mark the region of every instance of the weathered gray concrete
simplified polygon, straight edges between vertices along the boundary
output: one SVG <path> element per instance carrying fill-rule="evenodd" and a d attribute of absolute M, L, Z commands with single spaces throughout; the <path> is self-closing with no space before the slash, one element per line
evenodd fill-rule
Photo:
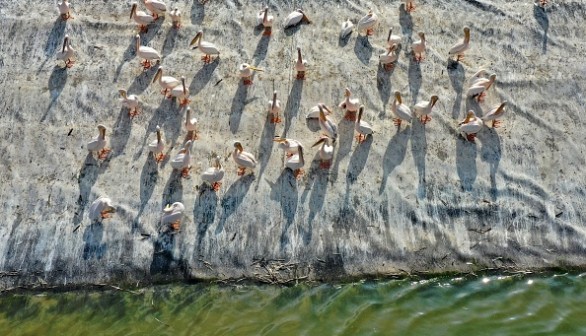
<path fill-rule="evenodd" d="M 177 3 L 184 14 L 184 29 L 174 31 L 168 18 L 149 29 L 142 42 L 163 52 L 163 65 L 172 76 L 186 75 L 191 93 L 191 106 L 200 121 L 200 140 L 195 142 L 192 179 L 179 179 L 166 161 L 158 168 L 146 149 L 157 124 L 162 126 L 170 155 L 176 154 L 186 134 L 182 126 L 184 112 L 159 94 L 159 85 L 149 85 L 155 71 L 142 72 L 134 55 L 135 24 L 128 20 L 129 5 L 114 1 L 74 1 L 73 20 L 61 22 L 52 1 L 1 1 L 0 10 L 0 207 L 4 215 L 0 227 L 0 285 L 4 288 L 42 284 L 57 286 L 127 281 L 143 283 L 158 279 L 266 277 L 279 280 L 294 278 L 327 279 L 406 272 L 470 271 L 487 267 L 524 269 L 557 266 L 584 266 L 586 234 L 585 218 L 584 121 L 586 6 L 579 1 L 558 1 L 543 12 L 528 1 L 422 1 L 411 16 L 399 10 L 399 0 L 382 5 L 359 1 L 302 2 L 313 23 L 285 32 L 279 27 L 287 13 L 300 3 L 270 2 L 276 21 L 273 37 L 264 39 L 254 25 L 258 3 L 210 0 L 204 7 L 194 0 Z M 304 116 L 318 101 L 336 107 L 347 85 L 366 106 L 365 119 L 375 125 L 377 134 L 359 147 L 353 139 L 353 124 L 342 120 L 340 110 L 334 109 L 341 130 L 331 171 L 319 170 L 317 162 L 308 162 L 304 179 L 297 182 L 283 166 L 282 153 L 271 140 L 277 134 L 302 140 L 310 160 L 318 150 L 308 147 L 319 135 L 309 129 Z M 427 33 L 429 47 L 426 60 L 420 66 L 409 59 L 410 42 L 403 44 L 397 69 L 387 74 L 378 70 L 378 57 L 391 24 L 397 33 L 413 36 L 421 30 Z M 509 101 L 508 113 L 500 130 L 483 129 L 474 145 L 457 136 L 456 122 L 468 108 L 486 110 L 503 100 Z M 391 123 L 392 91 L 400 90 L 409 103 L 436 93 L 441 99 L 426 127 L 417 122 L 398 131 Z M 465 99 L 466 79 L 481 66 L 498 73 L 498 82 L 482 105 Z M 372 6 L 382 22 L 374 37 L 337 38 L 341 22 L 348 17 L 356 21 Z M 198 173 L 207 167 L 212 152 L 224 156 L 227 173 L 220 193 L 202 189 Z M 236 177 L 236 168 L 229 155 L 235 138 L 259 158 L 255 177 Z M 174 235 L 162 232 L 158 224 L 163 206 L 181 200 L 187 209 L 181 232 Z M 205 67 L 188 44 L 198 29 L 221 48 L 221 59 Z M 84 147 L 96 134 L 96 124 L 105 123 L 113 152 L 105 162 L 98 162 Z M 119 210 L 112 219 L 93 225 L 87 217 L 90 202 L 102 195 L 111 197 Z M 472 28 L 472 47 L 463 63 L 448 65 L 447 50 L 459 39 L 464 23 Z M 142 113 L 132 121 L 117 100 L 119 87 L 142 97 Z M 249 89 L 241 86 L 235 70 L 243 60 L 266 69 Z M 275 88 L 285 106 L 283 124 L 273 125 L 265 118 L 266 104 Z M 77 63 L 69 70 L 54 59 L 67 32 L 77 53 Z M 292 69 L 296 46 L 301 46 L 310 63 L 306 81 L 295 81 Z M 265 275 L 277 262 L 255 263 L 256 258 L 279 259 L 299 265 L 284 265 L 280 276 Z"/>

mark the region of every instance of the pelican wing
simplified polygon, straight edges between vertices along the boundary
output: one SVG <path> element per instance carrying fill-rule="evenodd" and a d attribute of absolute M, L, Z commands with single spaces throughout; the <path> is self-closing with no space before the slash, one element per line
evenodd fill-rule
<path fill-rule="evenodd" d="M 285 26 L 285 28 L 296 25 L 297 24 L 302 21 L 303 15 L 303 14 L 297 11 L 293 11 L 295 12 L 290 13 L 285 20 L 284 28 Z"/>
<path fill-rule="evenodd" d="M 161 59 L 161 56 L 159 52 L 153 48 L 146 46 L 140 46 L 138 51 L 137 54 L 142 58 L 151 60 L 156 59 Z"/>

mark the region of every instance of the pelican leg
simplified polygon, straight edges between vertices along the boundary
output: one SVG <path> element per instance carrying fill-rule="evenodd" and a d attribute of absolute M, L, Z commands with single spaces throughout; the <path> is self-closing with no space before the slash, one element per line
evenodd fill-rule
<path fill-rule="evenodd" d="M 196 131 L 189 131 L 190 135 L 189 133 L 189 138 L 193 141 L 197 140 L 199 139 L 198 132 Z"/>
<path fill-rule="evenodd" d="M 459 62 L 464 59 L 465 56 L 462 54 L 458 54 L 457 57 L 456 62 Z"/>
<path fill-rule="evenodd" d="M 480 102 L 484 102 L 484 99 L 486 95 L 486 92 L 484 91 L 477 96 L 477 101 Z"/>
<path fill-rule="evenodd" d="M 426 115 L 425 115 L 421 117 L 420 120 L 424 125 L 432 119 L 430 116 Z"/>
<path fill-rule="evenodd" d="M 246 86 L 252 85 L 253 83 L 251 76 L 247 76 L 249 77 L 244 77 L 243 80 L 243 84 Z"/>
<path fill-rule="evenodd" d="M 166 88 L 162 90 L 161 89 L 161 94 L 166 95 L 169 91 L 170 90 Z"/>
<path fill-rule="evenodd" d="M 374 29 L 372 28 L 368 28 L 366 32 L 367 37 L 368 36 L 370 36 L 374 35 Z"/>
<path fill-rule="evenodd" d="M 158 14 L 154 13 L 152 13 L 152 16 L 154 20 L 157 20 L 159 18 Z"/>
<path fill-rule="evenodd" d="M 135 116 L 139 115 L 139 113 L 137 109 L 138 108 L 132 108 L 134 109 L 130 109 L 128 114 L 130 118 L 134 118 Z"/>
<path fill-rule="evenodd" d="M 108 155 L 111 151 L 112 150 L 108 148 L 104 148 L 98 152 L 98 159 L 102 160 L 107 158 Z"/>
<path fill-rule="evenodd" d="M 395 126 L 399 127 L 400 128 L 402 120 L 398 118 L 394 118 L 393 121 Z"/>
<path fill-rule="evenodd" d="M 301 169 L 296 169 L 294 172 L 294 177 L 298 180 L 299 180 L 303 177 L 304 173 L 304 171 L 301 167 Z"/>
<path fill-rule="evenodd" d="M 470 134 L 466 134 L 466 139 L 470 142 L 475 143 L 475 141 L 476 133 L 472 133 Z"/>
<path fill-rule="evenodd" d="M 140 25 L 139 28 L 139 32 L 142 33 L 147 33 L 148 31 L 148 27 L 145 25 Z"/>
<path fill-rule="evenodd" d="M 222 184 L 221 182 L 216 182 L 212 184 L 212 186 L 213 190 L 217 192 L 217 190 L 218 192 Z"/>
<path fill-rule="evenodd" d="M 192 101 L 187 98 L 183 98 L 182 100 L 181 98 L 180 105 L 182 107 L 183 107 L 187 105 Z"/>
<path fill-rule="evenodd" d="M 358 134 L 356 137 L 358 143 L 360 144 L 364 142 L 366 138 L 365 135 L 361 134 Z"/>
<path fill-rule="evenodd" d="M 101 218 L 104 219 L 111 218 L 111 214 L 106 210 L 107 211 L 102 211 L 100 214 Z"/>
<path fill-rule="evenodd" d="M 181 172 L 181 177 L 184 178 L 189 178 L 189 174 L 191 169 L 191 166 L 188 167 L 184 168 L 183 168 Z"/>
<path fill-rule="evenodd" d="M 263 36 L 271 36 L 272 34 L 272 27 L 264 27 Z"/>
<path fill-rule="evenodd" d="M 150 60 L 145 59 L 145 60 L 142 61 L 141 64 L 143 67 L 143 71 L 146 71 L 151 68 L 152 64 L 151 64 Z"/>
<path fill-rule="evenodd" d="M 297 71 L 296 79 L 300 80 L 304 80 L 305 78 L 305 71 Z"/>
<path fill-rule="evenodd" d="M 181 22 L 177 21 L 175 22 L 173 22 L 173 28 L 178 29 L 182 28 L 181 27 Z"/>
<path fill-rule="evenodd" d="M 320 166 L 321 169 L 329 169 L 331 166 L 331 162 L 332 164 L 331 160 L 326 160 L 328 161 L 321 161 Z"/>
<path fill-rule="evenodd" d="M 207 64 L 211 63 L 211 56 L 206 54 L 206 55 L 201 57 L 201 60 L 205 63 L 203 64 Z"/>
<path fill-rule="evenodd" d="M 498 128 L 501 124 L 501 122 L 500 121 L 495 119 L 495 120 L 492 121 L 492 127 L 494 128 Z"/>
<path fill-rule="evenodd" d="M 70 68 L 74 65 L 74 61 L 68 58 L 65 62 L 65 66 L 68 68 Z"/>
<path fill-rule="evenodd" d="M 393 69 L 394 67 L 394 62 L 390 62 L 392 63 L 385 63 L 383 67 L 385 71 L 389 71 Z"/>
<path fill-rule="evenodd" d="M 246 168 L 244 167 L 238 167 L 237 175 L 239 176 L 243 176 L 245 174 Z"/>
<path fill-rule="evenodd" d="M 180 220 L 178 220 L 169 224 L 170 228 L 175 231 L 179 231 L 180 227 Z"/>
<path fill-rule="evenodd" d="M 423 62 L 425 58 L 423 54 L 422 53 L 418 53 L 415 57 L 415 61 L 418 63 Z"/>
<path fill-rule="evenodd" d="M 548 4 L 548 0 L 540 0 L 540 6 L 543 7 Z"/>
<path fill-rule="evenodd" d="M 155 160 L 158 164 L 159 163 L 164 160 L 164 159 L 166 156 L 165 154 L 161 152 L 162 153 L 154 154 Z"/>
<path fill-rule="evenodd" d="M 351 111 L 347 110 L 344 116 L 344 119 L 350 121 L 356 121 L 356 111 Z"/>
<path fill-rule="evenodd" d="M 70 12 L 66 12 L 68 13 L 62 14 L 61 15 L 62 20 L 66 21 L 70 18 L 72 18 Z"/>
<path fill-rule="evenodd" d="M 278 114 L 274 115 L 273 115 L 271 119 L 271 123 L 280 123 L 282 121 Z"/>
<path fill-rule="evenodd" d="M 411 3 L 407 6 L 406 11 L 408 13 L 410 13 L 414 11 L 415 9 L 415 8 L 414 4 Z"/>

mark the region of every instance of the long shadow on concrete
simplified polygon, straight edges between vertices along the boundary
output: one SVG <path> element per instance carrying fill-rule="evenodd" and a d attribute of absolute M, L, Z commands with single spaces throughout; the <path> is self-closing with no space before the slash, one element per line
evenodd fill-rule
<path fill-rule="evenodd" d="M 417 120 L 414 119 L 412 124 L 411 145 L 411 150 L 415 165 L 418 172 L 418 182 L 417 197 L 421 199 L 425 198 L 427 190 L 426 183 L 426 159 L 427 149 L 426 130 L 426 126 Z"/>
<path fill-rule="evenodd" d="M 379 63 L 378 67 L 377 76 L 377 89 L 380 97 L 383 104 L 383 108 L 379 114 L 379 119 L 383 119 L 385 116 L 385 108 L 389 101 L 391 95 L 392 89 L 392 84 L 390 80 L 395 70 L 395 67 L 388 71 L 384 69 L 384 67 Z"/>
<path fill-rule="evenodd" d="M 543 30 L 542 51 L 545 54 L 547 51 L 548 34 L 549 26 L 549 19 L 547 13 L 543 7 L 534 5 L 533 8 L 533 15 L 537 22 Z"/>
<path fill-rule="evenodd" d="M 481 142 L 480 154 L 481 160 L 488 163 L 490 168 L 490 173 L 491 193 L 492 201 L 496 201 L 498 197 L 498 187 L 496 181 L 496 176 L 502 155 L 502 151 L 500 138 L 497 132 L 494 128 L 489 128 L 478 133 L 478 138 Z"/>
<path fill-rule="evenodd" d="M 335 145 L 336 145 L 336 152 L 331 170 L 331 183 L 333 184 L 337 179 L 338 174 L 339 166 L 343 158 L 347 156 L 351 151 L 354 133 L 355 122 L 344 119 L 340 119 L 342 120 L 338 124 L 338 140 Z"/>
<path fill-rule="evenodd" d="M 379 190 L 379 194 L 382 194 L 387 184 L 387 180 L 389 175 L 397 166 L 401 164 L 404 159 L 406 152 L 407 148 L 407 144 L 409 137 L 410 132 L 410 128 L 405 128 L 404 130 L 399 130 L 393 136 L 390 141 L 387 147 L 383 157 L 383 176 Z"/>
<path fill-rule="evenodd" d="M 367 36 L 362 35 L 358 35 L 355 44 L 354 48 L 354 52 L 359 60 L 364 64 L 368 64 L 372 56 L 373 48 Z"/>
<path fill-rule="evenodd" d="M 50 58 L 48 57 L 53 57 L 57 49 L 61 50 L 63 41 L 65 34 L 64 34 L 66 26 L 66 22 L 62 20 L 60 16 L 57 17 L 50 32 L 44 49 L 45 57 Z"/>
<path fill-rule="evenodd" d="M 107 167 L 107 162 L 102 162 L 103 168 L 98 164 L 98 162 L 91 153 L 88 153 L 79 173 L 78 179 L 79 193 L 80 193 L 77 202 L 77 207 L 73 219 L 74 226 L 79 225 L 83 219 L 85 210 L 85 207 L 89 201 L 91 190 L 98 178 L 99 173 Z"/>
<path fill-rule="evenodd" d="M 103 237 L 103 224 L 98 221 L 94 221 L 85 229 L 83 236 L 84 243 L 83 252 L 82 256 L 84 260 L 96 259 L 99 260 L 104 256 L 107 247 L 105 243 L 102 243 Z"/>
<path fill-rule="evenodd" d="M 110 144 L 112 152 L 111 153 L 111 158 L 113 158 L 122 155 L 123 153 L 131 133 L 132 127 L 132 121 L 128 113 L 130 109 L 123 107 L 120 111 L 117 119 L 114 125 L 113 125 L 111 134 L 109 137 Z"/>
<path fill-rule="evenodd" d="M 205 6 L 198 0 L 193 0 L 192 2 L 191 13 L 190 20 L 191 18 L 191 23 L 196 26 L 201 26 L 205 16 Z"/>
<path fill-rule="evenodd" d="M 214 234 L 218 234 L 223 231 L 226 220 L 235 212 L 243 201 L 251 186 L 255 178 L 255 175 L 247 175 L 242 177 L 232 184 L 226 192 L 223 197 L 221 201 L 222 213 L 217 227 Z"/>
<path fill-rule="evenodd" d="M 173 254 L 173 250 L 176 242 L 176 234 L 167 228 L 163 228 L 154 243 L 153 258 L 150 267 L 150 275 L 162 274 L 165 275 L 170 273 L 177 263 Z"/>
<path fill-rule="evenodd" d="M 401 4 L 399 8 L 399 23 L 402 29 L 402 33 L 406 39 L 406 44 L 407 42 L 409 46 L 411 42 L 411 37 L 413 30 L 413 21 L 410 13 L 407 12 L 404 4 Z"/>
<path fill-rule="evenodd" d="M 309 204 L 308 227 L 303 237 L 304 244 L 307 245 L 311 242 L 313 229 L 313 223 L 316 216 L 321 210 L 325 201 L 325 197 L 328 185 L 327 185 L 329 173 L 329 170 L 320 168 L 320 162 L 319 153 L 314 156 L 308 174 L 308 180 L 301 196 L 301 203 L 304 204 L 308 193 L 311 192 Z"/>
<path fill-rule="evenodd" d="M 289 94 L 285 108 L 283 114 L 285 119 L 283 132 L 281 136 L 285 137 L 290 128 L 292 124 L 292 119 L 297 116 L 300 108 L 300 101 L 302 96 L 304 80 L 294 80 L 293 85 Z"/>
<path fill-rule="evenodd" d="M 452 87 L 456 91 L 456 95 L 452 109 L 452 118 L 455 119 L 459 118 L 460 114 L 461 104 L 463 91 L 463 87 L 465 78 L 465 71 L 462 65 L 458 62 L 452 60 L 448 60 L 447 70 L 450 80 Z"/>
<path fill-rule="evenodd" d="M 412 99 L 412 103 L 414 104 L 416 103 L 420 88 L 422 84 L 422 75 L 421 70 L 420 63 L 415 61 L 412 53 L 410 53 L 408 70 L 409 86 L 410 92 Z"/>
<path fill-rule="evenodd" d="M 260 183 L 261 178 L 268 164 L 271 155 L 274 142 L 274 135 L 276 124 L 271 122 L 270 118 L 267 112 L 267 118 L 265 119 L 265 123 L 261 137 L 259 148 L 258 161 L 260 166 L 258 176 L 259 177 L 256 188 L 257 190 Z"/>
<path fill-rule="evenodd" d="M 254 61 L 254 65 L 257 66 L 259 65 L 261 61 L 265 59 L 267 54 L 268 50 L 269 43 L 271 38 L 269 36 L 265 36 L 263 35 L 257 44 L 256 48 L 253 55 Z"/>
<path fill-rule="evenodd" d="M 219 58 L 215 58 L 210 64 L 204 66 L 196 73 L 191 82 L 189 88 L 190 96 L 195 97 L 209 82 L 213 76 L 214 71 L 218 66 L 220 62 Z"/>
<path fill-rule="evenodd" d="M 67 81 L 68 75 L 66 67 L 62 67 L 55 65 L 49 78 L 48 85 L 49 90 L 51 95 L 51 101 L 40 121 L 44 122 L 48 116 L 52 108 L 56 102 L 62 92 Z"/>
<path fill-rule="evenodd" d="M 140 184 L 140 203 L 137 215 L 133 223 L 132 231 L 133 232 L 139 228 L 139 220 L 145 208 L 153 193 L 155 187 L 159 178 L 158 165 L 153 155 L 149 153 L 141 171 Z"/>
<path fill-rule="evenodd" d="M 477 149 L 477 144 L 470 142 L 460 136 L 456 141 L 456 166 L 458 175 L 460 179 L 462 190 L 467 191 L 472 191 L 477 175 L 477 167 L 476 163 Z"/>
<path fill-rule="evenodd" d="M 204 239 L 208 229 L 215 219 L 218 200 L 218 197 L 215 191 L 207 184 L 203 184 L 200 190 L 199 196 L 194 205 L 193 216 L 195 222 L 197 226 L 197 243 L 196 248 L 198 252 L 201 252 Z"/>
<path fill-rule="evenodd" d="M 173 50 L 178 33 L 178 30 L 174 28 L 170 28 L 167 34 L 163 43 L 162 51 L 162 55 L 165 56 L 169 55 Z"/>
<path fill-rule="evenodd" d="M 182 182 L 181 171 L 177 170 L 173 170 L 167 182 L 163 193 L 162 202 L 162 206 L 164 207 L 167 205 L 173 204 L 175 202 L 183 202 L 183 187 Z"/>
<path fill-rule="evenodd" d="M 289 229 L 293 223 L 297 209 L 298 201 L 298 194 L 297 181 L 291 169 L 285 168 L 282 171 L 277 180 L 272 187 L 271 194 L 271 198 L 279 201 L 280 203 L 282 215 L 285 221 L 283 225 L 280 240 L 280 249 L 282 252 L 286 248 L 290 241 L 289 236 L 290 234 Z"/>
<path fill-rule="evenodd" d="M 246 100 L 248 92 L 248 86 L 244 85 L 242 81 L 240 81 L 236 92 L 233 99 L 232 98 L 232 103 L 230 113 L 229 124 L 232 134 L 235 134 L 238 130 L 243 111 L 246 104 Z"/>

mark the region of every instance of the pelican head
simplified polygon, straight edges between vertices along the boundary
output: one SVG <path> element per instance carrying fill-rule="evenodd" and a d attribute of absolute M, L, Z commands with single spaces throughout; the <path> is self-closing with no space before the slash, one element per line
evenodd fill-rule
<path fill-rule="evenodd" d="M 235 141 L 234 144 L 234 146 L 238 152 L 242 152 L 243 151 L 243 147 L 241 143 L 239 141 Z"/>
<path fill-rule="evenodd" d="M 102 139 L 105 138 L 106 132 L 106 127 L 104 125 L 100 124 L 97 127 L 99 131 L 100 136 Z"/>
<path fill-rule="evenodd" d="M 221 160 L 219 156 L 215 156 L 214 159 L 214 167 L 218 169 L 222 169 Z"/>
<path fill-rule="evenodd" d="M 131 18 L 135 15 L 137 8 L 137 2 L 132 2 L 131 12 L 130 13 L 130 17 L 128 18 L 133 19 Z"/>
<path fill-rule="evenodd" d="M 364 105 L 361 105 L 359 108 L 358 116 L 356 120 L 357 123 L 360 123 L 361 119 L 363 115 L 364 109 Z"/>
<path fill-rule="evenodd" d="M 311 23 L 311 22 L 307 16 L 302 9 L 297 9 L 296 11 L 302 14 L 303 15 L 302 20 L 302 21 L 307 23 Z"/>
<path fill-rule="evenodd" d="M 433 107 L 437 102 L 439 98 L 437 95 L 432 95 L 431 98 L 431 106 Z"/>
<path fill-rule="evenodd" d="M 159 79 L 161 78 L 163 70 L 163 68 L 161 65 L 157 70 L 157 71 L 153 79 L 152 83 L 154 83 Z"/>
<path fill-rule="evenodd" d="M 469 40 L 470 38 L 470 28 L 468 27 L 464 27 L 463 31 L 464 29 L 465 40 Z"/>
<path fill-rule="evenodd" d="M 423 32 L 419 32 L 418 35 L 422 41 L 425 41 L 425 33 Z"/>
<path fill-rule="evenodd" d="M 329 141 L 329 137 L 324 135 L 322 135 L 319 140 L 318 140 L 311 146 L 312 148 L 317 146 L 323 143 L 326 143 L 326 145 Z"/>
<path fill-rule="evenodd" d="M 64 38 L 62 49 L 62 52 L 65 52 L 65 48 L 69 45 L 69 35 L 66 34 Z"/>
<path fill-rule="evenodd" d="M 351 96 L 351 92 L 349 88 L 345 88 L 344 95 L 345 97 L 349 97 Z"/>
<path fill-rule="evenodd" d="M 297 47 L 297 51 L 298 57 L 297 61 L 300 63 L 302 63 L 303 60 L 302 59 L 301 48 L 299 47 Z"/>
<path fill-rule="evenodd" d="M 274 109 L 275 109 L 277 101 L 277 93 L 276 89 L 273 93 L 272 105 L 271 108 Z"/>
<path fill-rule="evenodd" d="M 401 95 L 399 91 L 395 91 L 394 93 L 396 101 L 400 104 L 402 104 L 402 100 Z"/>
<path fill-rule="evenodd" d="M 118 91 L 121 97 L 125 99 L 127 98 L 127 91 L 123 89 L 119 89 Z"/>
<path fill-rule="evenodd" d="M 194 38 L 191 40 L 190 45 L 191 46 L 195 45 L 195 44 L 200 42 L 203 36 L 203 31 L 201 30 L 199 31 L 198 31 Z M 197 45 L 193 48 L 197 48 L 199 46 Z"/>
<path fill-rule="evenodd" d="M 186 87 L 185 80 L 185 76 L 181 76 L 182 88 L 183 88 L 183 92 L 185 95 L 187 90 Z"/>

